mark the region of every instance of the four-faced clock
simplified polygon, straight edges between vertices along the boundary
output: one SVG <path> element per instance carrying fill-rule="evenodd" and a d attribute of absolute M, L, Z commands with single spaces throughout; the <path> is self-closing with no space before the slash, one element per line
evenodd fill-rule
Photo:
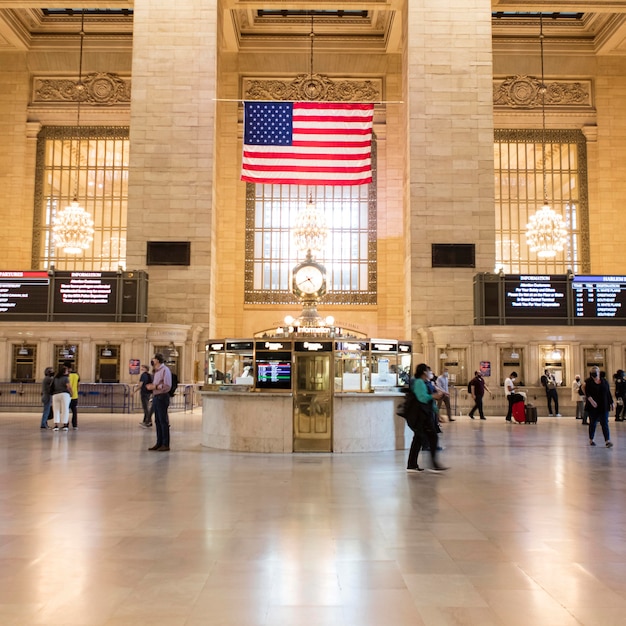
<path fill-rule="evenodd" d="M 316 262 L 307 260 L 295 267 L 293 271 L 292 288 L 294 295 L 306 299 L 316 299 L 322 296 L 326 293 L 326 279 L 324 267 Z"/>

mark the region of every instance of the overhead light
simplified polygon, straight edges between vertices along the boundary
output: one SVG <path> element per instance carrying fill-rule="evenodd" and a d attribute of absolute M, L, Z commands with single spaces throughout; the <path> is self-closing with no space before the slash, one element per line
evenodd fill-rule
<path fill-rule="evenodd" d="M 305 207 L 298 212 L 292 231 L 292 235 L 294 244 L 299 251 L 309 253 L 313 256 L 320 254 L 325 249 L 328 233 L 328 229 L 325 217 L 322 211 L 317 207 L 311 193 Z"/>
<path fill-rule="evenodd" d="M 28 349 L 27 350 L 23 344 L 18 351 L 18 354 L 21 356 L 25 356 L 29 354 Z"/>
<path fill-rule="evenodd" d="M 513 349 L 510 354 L 510 358 L 513 359 L 519 359 L 519 353 L 515 350 Z"/>
<path fill-rule="evenodd" d="M 448 355 L 445 348 L 440 354 L 439 358 L 442 360 L 447 359 L 448 357 Z"/>
<path fill-rule="evenodd" d="M 550 355 L 553 360 L 557 360 L 561 358 L 562 354 L 561 351 L 555 348 L 554 348 L 551 353 L 551 355 Z"/>
<path fill-rule="evenodd" d="M 173 342 L 171 342 L 170 345 L 170 349 L 169 356 L 172 358 L 177 358 L 179 357 L 179 353 L 175 346 Z"/>
<path fill-rule="evenodd" d="M 542 14 L 540 12 L 540 37 L 541 77 L 540 91 L 542 98 L 542 157 L 543 191 L 544 200 L 543 205 L 535 214 L 531 215 L 526 226 L 526 238 L 530 251 L 536 253 L 538 257 L 543 258 L 555 257 L 557 253 L 562 252 L 567 242 L 568 231 L 562 216 L 553 210 L 548 203 L 547 181 L 546 144 L 546 132 L 545 109 L 546 90 L 544 71 L 544 40 Z"/>
<path fill-rule="evenodd" d="M 82 82 L 83 51 L 84 43 L 84 8 L 81 12 L 80 45 L 79 67 L 78 80 L 76 84 L 77 118 L 76 130 L 78 137 L 78 144 L 76 148 L 76 164 L 74 174 L 75 179 L 73 199 L 68 206 L 55 215 L 52 221 L 52 235 L 55 246 L 60 249 L 66 254 L 79 254 L 88 249 L 93 241 L 94 225 L 92 218 L 78 202 L 78 188 L 80 169 L 81 140 L 80 133 L 80 114 L 81 102 L 84 97 L 84 86 Z"/>

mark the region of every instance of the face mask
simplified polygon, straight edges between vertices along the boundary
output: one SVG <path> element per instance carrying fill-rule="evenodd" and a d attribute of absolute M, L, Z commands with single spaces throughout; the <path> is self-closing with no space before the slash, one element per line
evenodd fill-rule
<path fill-rule="evenodd" d="M 434 375 L 432 371 L 429 371 L 427 374 L 427 378 L 428 380 L 432 380 L 434 377 Z"/>

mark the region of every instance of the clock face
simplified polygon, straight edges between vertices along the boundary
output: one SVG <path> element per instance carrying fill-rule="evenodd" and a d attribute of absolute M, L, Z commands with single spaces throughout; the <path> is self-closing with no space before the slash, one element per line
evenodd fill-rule
<path fill-rule="evenodd" d="M 319 291 L 324 282 L 324 277 L 322 272 L 317 266 L 304 266 L 297 270 L 297 271 L 294 275 L 294 284 L 303 294 L 313 294 Z"/>

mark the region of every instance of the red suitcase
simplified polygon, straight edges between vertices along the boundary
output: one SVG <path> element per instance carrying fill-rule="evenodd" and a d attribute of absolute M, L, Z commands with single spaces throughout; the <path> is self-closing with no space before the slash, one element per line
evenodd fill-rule
<path fill-rule="evenodd" d="M 519 423 L 526 423 L 526 418 L 525 401 L 521 400 L 514 403 L 512 407 L 512 416 L 515 421 Z"/>

